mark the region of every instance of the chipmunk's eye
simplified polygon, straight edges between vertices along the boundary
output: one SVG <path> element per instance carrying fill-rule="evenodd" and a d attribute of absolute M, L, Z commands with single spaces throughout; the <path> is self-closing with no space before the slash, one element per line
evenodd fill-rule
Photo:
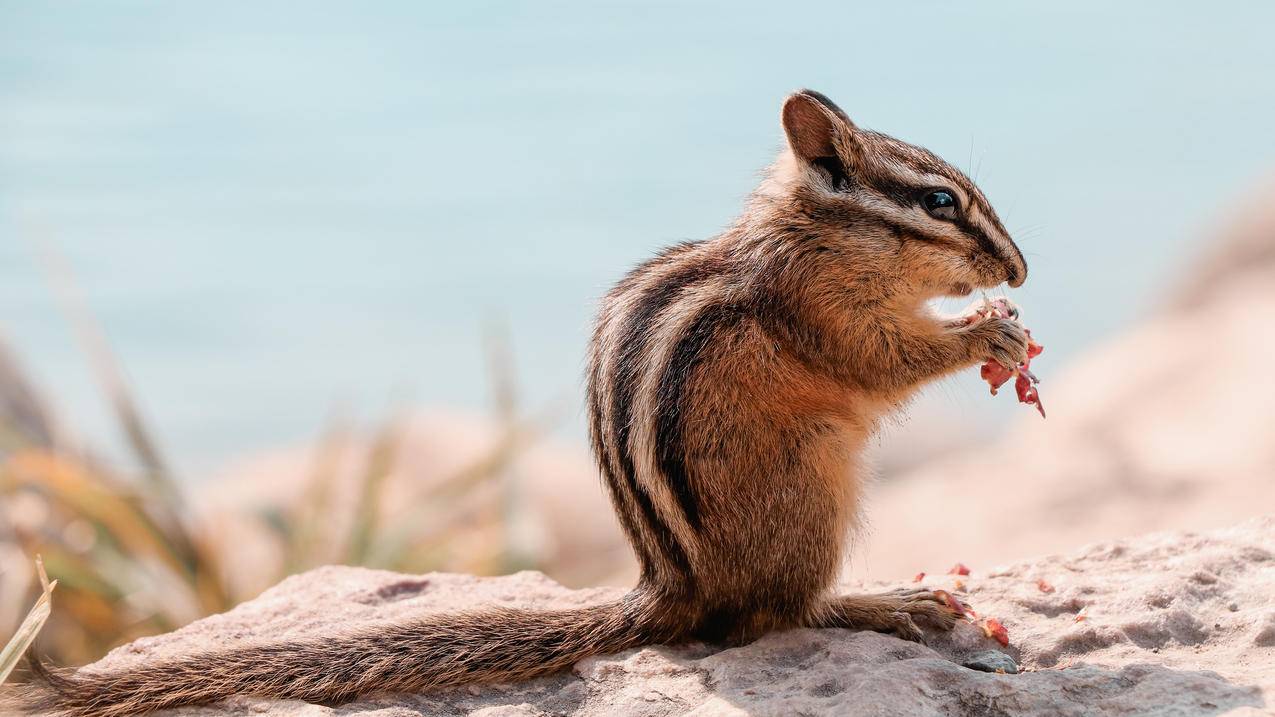
<path fill-rule="evenodd" d="M 947 220 L 952 220 L 956 218 L 958 210 L 957 200 L 950 192 L 943 190 L 934 190 L 926 193 L 922 199 L 922 204 L 930 215 L 938 219 Z"/>

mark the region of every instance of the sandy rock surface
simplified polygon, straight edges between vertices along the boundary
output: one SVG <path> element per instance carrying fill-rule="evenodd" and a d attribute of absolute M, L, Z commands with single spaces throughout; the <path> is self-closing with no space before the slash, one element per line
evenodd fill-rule
<path fill-rule="evenodd" d="M 1009 629 L 1010 647 L 1003 651 L 1021 664 L 1021 675 L 988 674 L 960 666 L 974 653 L 1000 648 L 969 623 L 925 646 L 878 634 L 833 630 L 800 630 L 774 634 L 750 645 L 727 649 L 713 646 L 653 647 L 583 660 L 568 674 L 521 684 L 470 688 L 437 695 L 380 695 L 338 707 L 238 698 L 217 707 L 177 710 L 182 715 L 376 715 L 384 717 L 467 714 L 495 717 L 542 715 L 1092 715 L 1275 715 L 1275 520 L 1274 516 L 1207 533 L 1162 533 L 1093 545 L 1065 555 L 1042 558 L 964 577 L 942 575 L 925 580 L 928 586 L 951 589 L 961 580 L 967 600 L 983 615 L 997 615 Z M 96 665 L 101 669 L 144 667 L 149 661 L 265 640 L 330 639 L 348 629 L 417 618 L 434 611 L 469 609 L 485 603 L 547 608 L 576 606 L 615 597 L 617 588 L 571 591 L 534 572 L 491 579 L 440 573 L 412 576 L 356 568 L 326 567 L 289 579 L 252 601 L 168 635 L 143 639 L 114 651 Z M 898 585 L 847 585 L 846 590 L 877 590 Z"/>

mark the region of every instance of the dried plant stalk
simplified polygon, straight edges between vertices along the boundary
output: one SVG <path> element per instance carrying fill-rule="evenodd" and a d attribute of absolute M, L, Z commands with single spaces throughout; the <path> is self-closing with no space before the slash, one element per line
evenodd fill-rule
<path fill-rule="evenodd" d="M 12 639 L 0 651 L 0 683 L 5 682 L 18 662 L 33 642 L 51 613 L 52 592 L 58 582 L 48 580 L 41 557 L 36 556 L 36 567 L 42 586 L 42 593 L 19 627 Z"/>

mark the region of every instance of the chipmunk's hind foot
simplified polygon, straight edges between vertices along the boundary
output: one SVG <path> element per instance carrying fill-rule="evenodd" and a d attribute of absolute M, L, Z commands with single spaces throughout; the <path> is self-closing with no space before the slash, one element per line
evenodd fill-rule
<path fill-rule="evenodd" d="M 952 630 L 960 616 L 937 594 L 924 588 L 905 588 L 885 593 L 841 596 L 833 599 L 817 624 L 818 627 L 834 627 L 859 630 L 870 630 L 894 635 L 909 641 L 924 642 L 924 632 L 918 623 L 943 631 Z"/>

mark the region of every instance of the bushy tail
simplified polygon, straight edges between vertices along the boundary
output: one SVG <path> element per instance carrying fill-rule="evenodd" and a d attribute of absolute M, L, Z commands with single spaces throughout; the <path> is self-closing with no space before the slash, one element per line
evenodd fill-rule
<path fill-rule="evenodd" d="M 48 668 L 32 657 L 32 683 L 10 687 L 0 704 L 30 713 L 44 712 L 71 717 L 122 717 L 164 708 L 215 702 L 235 694 L 330 703 L 377 691 L 416 692 L 471 683 L 516 681 L 563 671 L 580 659 L 661 641 L 660 631 L 652 628 L 650 605 L 636 592 L 617 602 L 571 610 L 543 612 L 502 608 L 431 617 L 409 624 L 387 626 L 325 640 L 248 646 L 237 650 L 199 654 L 115 673 Z"/>

